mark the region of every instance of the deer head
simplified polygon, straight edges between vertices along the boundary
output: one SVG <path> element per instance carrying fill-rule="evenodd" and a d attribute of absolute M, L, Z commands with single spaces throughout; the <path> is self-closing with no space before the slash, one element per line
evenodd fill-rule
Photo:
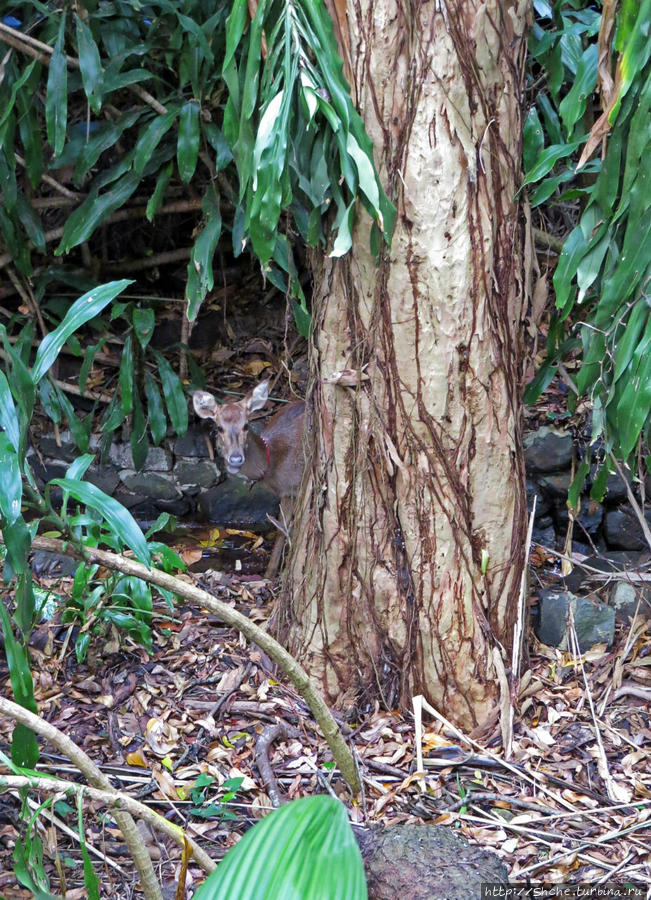
<path fill-rule="evenodd" d="M 212 419 L 215 423 L 217 449 L 225 460 L 227 471 L 232 475 L 239 475 L 246 458 L 246 448 L 248 436 L 248 424 L 251 413 L 260 409 L 265 405 L 268 395 L 269 381 L 265 380 L 260 383 L 240 401 L 230 401 L 219 405 L 213 395 L 204 391 L 196 391 L 193 395 L 193 407 L 199 417 Z"/>

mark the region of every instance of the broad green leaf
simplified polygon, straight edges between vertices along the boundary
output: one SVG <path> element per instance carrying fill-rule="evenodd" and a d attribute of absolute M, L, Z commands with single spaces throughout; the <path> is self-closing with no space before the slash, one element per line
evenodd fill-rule
<path fill-rule="evenodd" d="M 69 337 L 88 321 L 96 316 L 120 293 L 132 282 L 126 279 L 99 286 L 89 291 L 73 303 L 60 325 L 42 340 L 37 352 L 31 376 L 35 384 L 39 382 L 51 366 Z"/>
<path fill-rule="evenodd" d="M 188 416 L 187 403 L 181 382 L 169 363 L 161 354 L 157 353 L 158 367 L 169 417 L 173 427 L 178 435 L 182 435 L 186 432 L 188 424 Z"/>
<path fill-rule="evenodd" d="M 58 486 L 79 502 L 94 509 L 101 514 L 109 528 L 132 550 L 140 562 L 148 566 L 150 562 L 150 555 L 143 533 L 131 513 L 116 500 L 103 492 L 93 484 L 73 479 L 62 478 L 52 480 L 50 484 Z"/>
<path fill-rule="evenodd" d="M 231 12 L 226 21 L 226 49 L 222 66 L 222 73 L 226 70 L 233 58 L 236 49 L 239 44 L 248 20 L 248 7 L 247 0 L 234 0 Z"/>
<path fill-rule="evenodd" d="M 144 130 L 137 142 L 133 163 L 134 170 L 138 173 L 142 173 L 152 154 L 164 136 L 170 129 L 179 115 L 179 108 L 175 106 L 168 109 L 166 113 L 156 116 Z"/>
<path fill-rule="evenodd" d="M 0 512 L 6 524 L 10 529 L 21 515 L 22 491 L 22 482 L 20 462 L 12 443 L 5 432 L 0 432 L 0 470 L 2 474 L 2 479 L 0 485 Z"/>
<path fill-rule="evenodd" d="M 349 134 L 347 140 L 347 150 L 355 162 L 357 169 L 359 180 L 359 186 L 372 205 L 373 209 L 379 211 L 379 191 L 373 165 L 367 154 L 362 149 L 353 135 Z"/>
<path fill-rule="evenodd" d="M 126 130 L 133 126 L 141 114 L 140 109 L 126 111 L 117 121 L 102 123 L 84 146 L 76 161 L 73 173 L 75 182 L 80 183 L 96 164 L 102 154 L 116 145 Z"/>
<path fill-rule="evenodd" d="M 14 81 L 11 87 L 11 93 L 9 99 L 0 115 L 0 135 L 2 128 L 5 124 L 13 111 L 17 96 L 20 94 L 21 90 L 31 77 L 34 70 L 38 64 L 38 60 L 33 60 L 24 70 L 18 79 Z"/>
<path fill-rule="evenodd" d="M 537 160 L 531 169 L 525 173 L 525 177 L 523 181 L 523 186 L 539 180 L 550 172 L 554 165 L 561 159 L 571 155 L 583 141 L 582 139 L 567 143 L 552 145 L 546 148 L 539 156 Z"/>
<path fill-rule="evenodd" d="M 27 200 L 23 192 L 17 194 L 16 203 L 16 211 L 25 230 L 34 247 L 42 253 L 46 251 L 46 243 L 44 231 L 38 214 Z"/>
<path fill-rule="evenodd" d="M 126 202 L 136 189 L 141 180 L 141 176 L 131 171 L 127 171 L 116 183 L 112 189 L 99 196 L 94 192 L 69 216 L 64 227 L 64 232 L 60 244 L 56 250 L 55 255 L 67 253 L 74 247 L 82 243 L 90 237 L 102 221 L 109 217 L 112 213 Z"/>
<path fill-rule="evenodd" d="M 155 380 L 149 371 L 145 371 L 145 389 L 147 400 L 147 414 L 153 443 L 157 446 L 165 436 L 167 429 L 167 420 L 165 414 L 161 395 Z"/>
<path fill-rule="evenodd" d="M 32 713 L 37 714 L 38 710 L 34 697 L 33 683 L 27 650 L 15 639 L 8 614 L 3 603 L 0 603 L 0 621 L 4 638 L 4 649 L 14 698 L 16 702 Z M 11 752 L 12 761 L 17 765 L 32 768 L 36 765 L 39 755 L 38 745 L 34 733 L 21 724 L 17 724 L 14 729 Z"/>
<path fill-rule="evenodd" d="M 177 160 L 180 178 L 185 183 L 190 181 L 195 170 L 198 156 L 200 138 L 199 119 L 200 106 L 198 102 L 191 100 L 183 105 L 180 113 L 177 146 Z"/>
<path fill-rule="evenodd" d="M 82 421 L 76 414 L 74 407 L 67 397 L 64 392 L 57 387 L 57 398 L 61 408 L 67 420 L 72 437 L 79 449 L 84 453 L 88 450 L 92 423 L 92 416 L 88 416 Z"/>
<path fill-rule="evenodd" d="M 247 831 L 195 894 L 195 900 L 226 900 L 230 898 L 246 898 L 250 900 L 271 900 L 275 898 L 302 900 L 323 900 L 329 898 L 340 900 L 367 900 L 367 891 L 361 854 L 347 819 L 345 807 L 336 799 L 323 795 L 294 801 L 275 810 Z"/>
<path fill-rule="evenodd" d="M 355 202 L 353 200 L 347 208 L 342 207 L 333 227 L 337 232 L 337 236 L 332 250 L 329 256 L 337 258 L 346 254 L 352 245 L 352 232 L 354 221 Z"/>
<path fill-rule="evenodd" d="M 4 204 L 7 212 L 11 212 L 15 206 L 17 198 L 17 184 L 15 170 L 15 160 L 11 154 L 0 148 L 0 190 L 2 193 Z"/>
<path fill-rule="evenodd" d="M 139 472 L 144 466 L 148 450 L 148 444 L 146 430 L 147 423 L 144 414 L 141 401 L 138 393 L 135 393 L 133 407 L 132 425 L 130 439 L 130 445 L 135 468 Z"/>
<path fill-rule="evenodd" d="M 67 121 L 68 88 L 67 77 L 67 62 L 65 52 L 65 32 L 66 14 L 65 9 L 61 16 L 57 38 L 50 61 L 47 84 L 45 108 L 47 136 L 55 158 L 62 152 L 65 141 Z"/>
<path fill-rule="evenodd" d="M 559 106 L 559 112 L 565 126 L 566 134 L 571 137 L 575 124 L 584 116 L 588 99 L 591 98 L 597 83 L 597 74 L 598 52 L 597 43 L 588 45 L 582 56 L 577 67 L 576 76 L 568 93 L 561 102 Z"/>
<path fill-rule="evenodd" d="M 630 380 L 624 386 L 621 397 L 616 410 L 616 431 L 619 441 L 621 456 L 625 461 L 634 450 L 644 427 L 648 422 L 651 415 L 651 353 L 647 352 L 642 357 L 634 358 L 631 368 Z M 623 376 L 619 381 L 620 386 L 624 380 Z"/>
<path fill-rule="evenodd" d="M 16 453 L 20 453 L 20 429 L 16 409 L 7 378 L 2 370 L 0 370 L 0 426 L 3 430 Z"/>
<path fill-rule="evenodd" d="M 120 363 L 119 378 L 121 401 L 122 410 L 126 418 L 132 412 L 133 406 L 134 362 L 132 348 L 131 336 L 129 335 L 125 340 Z"/>
<path fill-rule="evenodd" d="M 523 127 L 523 162 L 525 171 L 529 170 L 537 161 L 544 147 L 544 131 L 536 107 L 532 106 L 529 110 L 525 119 Z"/>
<path fill-rule="evenodd" d="M 152 338 L 155 322 L 155 317 L 154 310 L 150 307 L 142 307 L 138 306 L 133 309 L 133 325 L 135 333 L 139 343 L 144 351 Z"/>
<path fill-rule="evenodd" d="M 203 206 L 205 218 L 205 224 L 195 241 L 188 266 L 188 276 L 186 286 L 186 297 L 188 301 L 188 317 L 191 322 L 195 319 L 200 306 L 208 291 L 212 289 L 214 284 L 213 267 L 213 258 L 221 233 L 222 223 L 218 199 L 215 192 L 209 189 L 204 199 Z"/>
<path fill-rule="evenodd" d="M 218 172 L 223 170 L 234 158 L 222 131 L 213 122 L 203 122 L 202 127 L 203 133 L 208 142 L 215 152 L 215 167 Z"/>
<path fill-rule="evenodd" d="M 151 222 L 163 203 L 165 192 L 167 188 L 173 172 L 173 164 L 170 162 L 159 171 L 154 190 L 147 204 L 146 211 L 146 218 Z"/>
<path fill-rule="evenodd" d="M 26 170 L 31 184 L 35 190 L 38 186 L 45 168 L 43 149 L 43 137 L 41 129 L 41 121 L 37 114 L 37 110 L 32 100 L 33 93 L 38 87 L 38 70 L 35 71 L 27 85 L 16 98 L 19 113 L 18 120 L 19 131 L 23 145 L 23 150 Z"/>
<path fill-rule="evenodd" d="M 617 338 L 614 351 L 614 361 L 613 382 L 617 381 L 627 368 L 639 343 L 640 336 L 648 325 L 650 312 L 649 307 L 645 300 L 640 297 L 634 305 L 627 322 L 623 334 Z"/>
<path fill-rule="evenodd" d="M 92 463 L 93 463 L 95 456 L 87 453 L 82 455 L 72 462 L 66 471 L 66 478 L 81 480 Z"/>
<path fill-rule="evenodd" d="M 103 88 L 103 73 L 99 51 L 89 28 L 76 14 L 75 19 L 79 60 L 83 86 L 91 109 L 97 114 L 101 108 Z"/>

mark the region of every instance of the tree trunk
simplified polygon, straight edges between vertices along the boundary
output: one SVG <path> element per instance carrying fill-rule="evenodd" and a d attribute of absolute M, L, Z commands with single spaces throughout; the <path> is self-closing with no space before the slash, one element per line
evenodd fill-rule
<path fill-rule="evenodd" d="M 353 251 L 342 260 L 315 260 L 314 342 L 307 474 L 297 508 L 280 624 L 288 648 L 321 682 L 329 701 L 344 709 L 379 702 L 406 707 L 417 692 L 466 728 L 485 720 L 499 696 L 498 675 L 509 667 L 523 566 L 526 509 L 521 439 L 522 322 L 526 304 L 525 227 L 516 193 L 520 183 L 522 82 L 524 67 L 526 2 L 452 0 L 440 12 L 435 2 L 348 0 L 347 9 L 354 91 L 372 139 L 382 180 L 398 211 L 392 247 L 376 262 L 369 250 L 370 222 L 360 208 Z M 366 379 L 351 387 L 331 383 L 333 372 L 352 368 Z"/>

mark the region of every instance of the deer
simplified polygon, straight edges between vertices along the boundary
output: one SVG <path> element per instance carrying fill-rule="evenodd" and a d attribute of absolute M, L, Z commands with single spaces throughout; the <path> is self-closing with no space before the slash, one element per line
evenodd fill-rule
<path fill-rule="evenodd" d="M 217 451 L 223 456 L 228 474 L 246 478 L 250 482 L 263 482 L 280 501 L 281 522 L 290 523 L 295 499 L 299 489 L 305 464 L 303 441 L 305 405 L 303 400 L 293 401 L 272 416 L 259 434 L 249 428 L 250 414 L 263 408 L 268 400 L 269 382 L 267 378 L 254 387 L 243 399 L 219 404 L 213 395 L 205 391 L 195 391 L 193 395 L 193 408 L 200 418 L 210 419 L 215 423 Z M 276 539 L 265 575 L 271 578 L 278 572 L 285 536 L 281 531 Z"/>

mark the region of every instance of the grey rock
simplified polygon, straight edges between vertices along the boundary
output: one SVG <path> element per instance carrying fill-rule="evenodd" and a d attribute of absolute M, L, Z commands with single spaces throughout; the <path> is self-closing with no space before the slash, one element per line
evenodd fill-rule
<path fill-rule="evenodd" d="M 143 471 L 163 472 L 168 472 L 172 469 L 171 454 L 162 447 L 149 447 L 143 469 Z M 135 469 L 131 448 L 129 444 L 111 444 L 109 452 L 109 461 L 120 469 Z"/>
<path fill-rule="evenodd" d="M 138 495 L 156 500 L 174 500 L 179 498 L 181 494 L 170 475 L 157 472 L 125 470 L 120 472 L 120 479 L 128 490 Z"/>
<path fill-rule="evenodd" d="M 573 439 L 571 434 L 547 426 L 543 426 L 525 437 L 524 442 L 525 461 L 528 470 L 543 473 L 559 471 L 569 466 L 572 459 Z"/>
<path fill-rule="evenodd" d="M 207 427 L 199 426 L 190 426 L 185 434 L 181 437 L 177 437 L 174 443 L 174 453 L 176 457 L 187 457 L 210 458 L 208 443 L 206 437 L 211 440 L 210 432 Z"/>
<path fill-rule="evenodd" d="M 614 609 L 617 620 L 627 624 L 636 615 L 645 618 L 651 618 L 651 586 L 647 585 L 635 586 L 627 581 L 618 581 L 612 588 L 609 599 L 609 605 Z"/>
<path fill-rule="evenodd" d="M 76 458 L 81 455 L 81 452 L 74 442 L 69 431 L 63 431 L 59 433 L 60 443 L 57 443 L 55 435 L 52 433 L 42 435 L 38 442 L 38 446 L 41 454 L 45 457 L 49 457 L 58 462 L 71 462 Z"/>
<path fill-rule="evenodd" d="M 528 478 L 526 481 L 526 490 L 528 508 L 529 514 L 533 507 L 533 502 L 535 496 L 536 498 L 536 521 L 545 516 L 551 508 L 551 504 L 547 495 L 536 481 Z"/>
<path fill-rule="evenodd" d="M 53 578 L 73 575 L 79 565 L 79 561 L 63 554 L 42 550 L 34 550 L 30 557 L 30 566 L 36 577 L 48 577 Z"/>
<path fill-rule="evenodd" d="M 635 495 L 637 487 L 633 481 L 632 476 L 626 471 L 623 479 L 618 472 L 613 472 L 608 477 L 606 485 L 606 491 L 605 500 L 609 503 L 626 500 L 627 498 L 626 483 L 632 490 Z"/>
<path fill-rule="evenodd" d="M 610 646 L 614 638 L 615 614 L 613 609 L 606 604 L 583 597 L 577 597 L 568 591 L 546 589 L 541 592 L 537 620 L 534 624 L 534 631 L 539 640 L 546 645 L 556 647 L 562 650 L 568 650 L 571 646 L 568 629 L 570 613 L 572 611 L 580 651 L 584 652 L 597 643 L 605 643 Z"/>
<path fill-rule="evenodd" d="M 629 507 L 623 506 L 607 511 L 604 521 L 604 532 L 606 540 L 610 548 L 625 550 L 643 550 L 647 545 L 641 525 L 634 513 Z M 651 512 L 647 511 L 646 517 L 647 523 L 651 524 Z"/>
<path fill-rule="evenodd" d="M 552 549 L 554 549 L 556 544 L 556 532 L 553 524 L 549 524 L 544 527 L 537 525 L 532 529 L 532 541 L 545 547 Z"/>
<path fill-rule="evenodd" d="M 564 505 L 572 481 L 570 472 L 564 472 L 549 474 L 543 476 L 539 478 L 539 483 L 543 492 L 552 497 L 561 500 Z"/>
<path fill-rule="evenodd" d="M 217 481 L 220 475 L 220 472 L 215 462 L 205 459 L 194 458 L 178 459 L 173 470 L 173 475 L 179 485 L 197 488 L 207 488 L 213 486 Z"/>
<path fill-rule="evenodd" d="M 267 514 L 278 517 L 279 500 L 262 484 L 251 485 L 242 478 L 231 478 L 199 495 L 198 506 L 204 520 L 222 525 L 227 524 L 244 527 L 268 524 Z"/>
<path fill-rule="evenodd" d="M 100 467 L 91 467 L 85 474 L 84 479 L 96 486 L 108 495 L 112 495 L 115 491 L 120 483 L 119 474 L 113 467 L 106 466 Z"/>

